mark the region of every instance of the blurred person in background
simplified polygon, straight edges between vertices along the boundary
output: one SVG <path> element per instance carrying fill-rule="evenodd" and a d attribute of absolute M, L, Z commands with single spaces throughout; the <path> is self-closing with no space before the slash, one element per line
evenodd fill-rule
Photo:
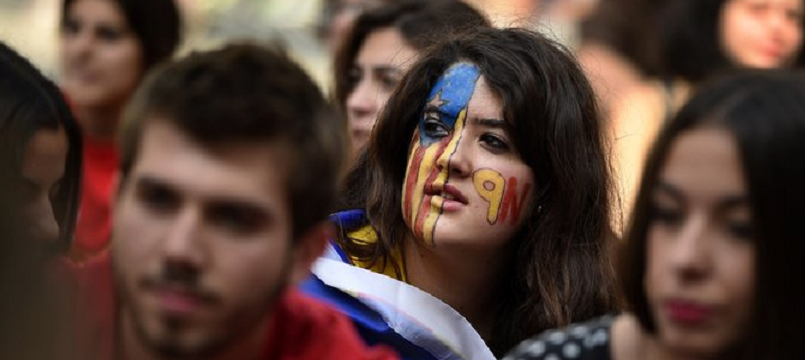
<path fill-rule="evenodd" d="M 179 10 L 173 0 L 63 0 L 60 24 L 60 48 L 61 86 L 81 127 L 85 140 L 82 194 L 76 239 L 72 251 L 75 260 L 83 260 L 106 249 L 110 235 L 110 200 L 114 173 L 118 166 L 118 156 L 114 146 L 122 109 L 148 70 L 158 63 L 170 58 L 179 44 L 181 23 Z"/>
<path fill-rule="evenodd" d="M 588 17 L 580 23 L 580 43 L 576 50 L 576 55 L 599 98 L 606 122 L 610 121 L 612 108 L 634 87 L 641 85 L 646 78 L 659 75 L 657 25 L 660 14 L 666 3 L 677 0 L 600 0 Z"/>
<path fill-rule="evenodd" d="M 396 359 L 388 349 L 367 349 L 348 320 L 340 313 L 299 293 L 293 286 L 308 276 L 310 264 L 321 254 L 331 225 L 326 218 L 335 203 L 339 170 L 345 161 L 344 140 L 328 104 L 309 76 L 283 52 L 248 44 L 233 44 L 217 50 L 195 53 L 157 68 L 137 91 L 125 112 L 121 135 L 121 176 L 115 199 L 114 236 L 110 252 L 91 261 L 86 270 L 95 279 L 83 307 L 87 308 L 86 359 L 199 359 L 212 360 L 257 359 L 285 360 Z"/>
<path fill-rule="evenodd" d="M 69 333 L 69 311 L 73 305 L 58 270 L 65 270 L 62 255 L 66 255 L 73 237 L 78 208 L 81 167 L 81 141 L 78 128 L 58 88 L 46 78 L 26 59 L 0 41 L 0 295 L 0 359 L 71 359 Z"/>
<path fill-rule="evenodd" d="M 805 73 L 777 70 L 748 70 L 741 74 L 723 79 L 701 89 L 660 134 L 646 166 L 631 228 L 622 252 L 619 277 L 630 312 L 614 316 L 608 316 L 547 333 L 524 342 L 505 359 L 609 359 L 620 360 L 643 359 L 801 359 L 805 349 L 801 329 L 805 316 L 802 310 L 805 294 L 795 290 L 805 279 L 802 259 L 805 255 L 805 229 L 801 224 L 805 211 Z"/>
<path fill-rule="evenodd" d="M 359 16 L 335 56 L 334 66 L 335 94 L 336 102 L 346 121 L 349 140 L 353 156 L 357 156 L 365 146 L 380 113 L 390 95 L 408 68 L 423 50 L 450 35 L 491 25 L 479 11 L 459 0 L 401 0 L 389 5 L 380 6 Z"/>
<path fill-rule="evenodd" d="M 359 15 L 368 10 L 381 5 L 394 2 L 389 0 L 325 0 L 321 16 L 321 23 L 319 31 L 320 36 L 331 53 L 335 53 L 340 46 L 355 21 Z"/>
<path fill-rule="evenodd" d="M 612 239 L 609 226 L 611 185 L 605 143 L 593 91 L 571 54 L 561 46 L 539 34 L 528 30 L 483 28 L 448 39 L 420 56 L 389 98 L 368 145 L 365 167 L 352 170 L 367 178 L 358 208 L 331 216 L 338 229 L 325 257 L 314 266 L 314 278 L 304 284 L 305 290 L 337 306 L 351 317 L 367 342 L 393 345 L 405 359 L 493 359 L 526 337 L 541 330 L 600 315 L 616 309 L 609 252 Z"/>
<path fill-rule="evenodd" d="M 612 135 L 615 139 L 613 157 L 620 180 L 621 194 L 624 204 L 624 213 L 628 216 L 639 184 L 638 180 L 649 149 L 662 125 L 667 122 L 701 82 L 716 74 L 740 68 L 798 68 L 805 65 L 805 55 L 802 51 L 804 0 L 675 0 L 667 3 L 660 16 L 658 33 L 660 70 L 658 76 L 631 90 L 614 109 L 612 121 Z"/>

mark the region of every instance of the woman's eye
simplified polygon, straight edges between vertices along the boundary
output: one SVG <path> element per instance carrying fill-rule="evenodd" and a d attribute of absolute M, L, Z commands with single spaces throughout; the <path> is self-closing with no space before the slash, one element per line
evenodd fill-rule
<path fill-rule="evenodd" d="M 61 29 L 62 33 L 65 34 L 75 34 L 79 32 L 80 30 L 80 24 L 76 21 L 73 19 L 66 19 L 63 23 Z"/>
<path fill-rule="evenodd" d="M 111 41 L 115 41 L 122 36 L 122 32 L 105 26 L 102 26 L 97 29 L 97 35 L 100 39 L 111 42 Z"/>
<path fill-rule="evenodd" d="M 491 134 L 485 134 L 480 137 L 480 141 L 488 147 L 494 150 L 502 151 L 505 150 L 509 150 L 509 145 L 502 139 L 499 136 Z"/>
<path fill-rule="evenodd" d="M 449 130 L 440 120 L 436 118 L 431 115 L 426 115 L 423 124 L 423 128 L 425 133 L 428 137 L 441 138 L 445 137 L 449 135 Z"/>
<path fill-rule="evenodd" d="M 749 240 L 753 239 L 755 234 L 755 230 L 751 223 L 744 221 L 732 221 L 727 223 L 727 231 L 734 236 L 742 239 Z"/>
<path fill-rule="evenodd" d="M 391 74 L 385 74 L 380 77 L 380 83 L 382 87 L 386 92 L 392 92 L 399 82 L 400 79 L 396 76 Z"/>
<path fill-rule="evenodd" d="M 790 10 L 786 11 L 786 17 L 791 21 L 801 25 L 803 21 L 803 12 L 800 10 Z"/>
<path fill-rule="evenodd" d="M 672 226 L 677 226 L 681 224 L 684 219 L 684 215 L 682 211 L 677 210 L 665 207 L 659 206 L 655 204 L 652 206 L 651 213 L 651 217 L 652 221 L 663 225 Z"/>
<path fill-rule="evenodd" d="M 346 82 L 348 85 L 349 89 L 354 89 L 357 84 L 361 81 L 362 77 L 362 73 L 360 69 L 361 68 L 354 67 L 349 69 L 346 75 Z"/>

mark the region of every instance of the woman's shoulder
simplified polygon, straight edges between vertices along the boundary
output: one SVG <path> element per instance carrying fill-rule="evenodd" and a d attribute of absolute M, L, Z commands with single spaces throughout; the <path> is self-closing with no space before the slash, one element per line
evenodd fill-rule
<path fill-rule="evenodd" d="M 566 328 L 547 331 L 537 336 L 522 342 L 506 356 L 503 360 L 561 360 L 565 359 L 582 360 L 611 360 L 610 343 L 611 328 L 615 317 L 611 315 L 606 315 L 586 322 L 572 324 Z"/>

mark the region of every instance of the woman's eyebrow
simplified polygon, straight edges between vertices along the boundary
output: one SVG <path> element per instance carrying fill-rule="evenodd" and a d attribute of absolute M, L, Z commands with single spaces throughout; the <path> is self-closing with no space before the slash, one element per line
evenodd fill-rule
<path fill-rule="evenodd" d="M 505 121 L 501 119 L 489 118 L 478 118 L 471 121 L 478 125 L 491 128 L 497 128 L 505 130 L 509 128 L 509 124 L 505 122 Z"/>
<path fill-rule="evenodd" d="M 673 185 L 659 178 L 656 185 L 654 191 L 666 194 L 671 197 L 678 201 L 684 201 L 685 197 L 679 189 Z"/>
<path fill-rule="evenodd" d="M 721 212 L 725 212 L 740 207 L 749 205 L 749 200 L 747 196 L 742 194 L 737 195 L 732 195 L 726 196 L 719 200 L 717 207 L 717 211 Z"/>

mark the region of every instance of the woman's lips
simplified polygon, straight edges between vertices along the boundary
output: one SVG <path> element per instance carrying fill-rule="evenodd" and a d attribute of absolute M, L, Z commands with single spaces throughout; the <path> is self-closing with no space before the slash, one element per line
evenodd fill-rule
<path fill-rule="evenodd" d="M 457 210 L 468 204 L 468 200 L 464 194 L 454 186 L 450 184 L 446 184 L 442 186 L 432 184 L 426 188 L 425 194 L 431 196 L 433 204 L 437 206 L 441 206 L 442 210 L 449 211 Z M 437 203 L 438 199 L 443 199 L 442 203 Z"/>
<path fill-rule="evenodd" d="M 676 323 L 687 326 L 697 326 L 702 324 L 709 319 L 713 312 L 713 307 L 697 302 L 688 300 L 676 299 L 665 301 L 664 308 L 666 313 L 671 320 Z"/>

